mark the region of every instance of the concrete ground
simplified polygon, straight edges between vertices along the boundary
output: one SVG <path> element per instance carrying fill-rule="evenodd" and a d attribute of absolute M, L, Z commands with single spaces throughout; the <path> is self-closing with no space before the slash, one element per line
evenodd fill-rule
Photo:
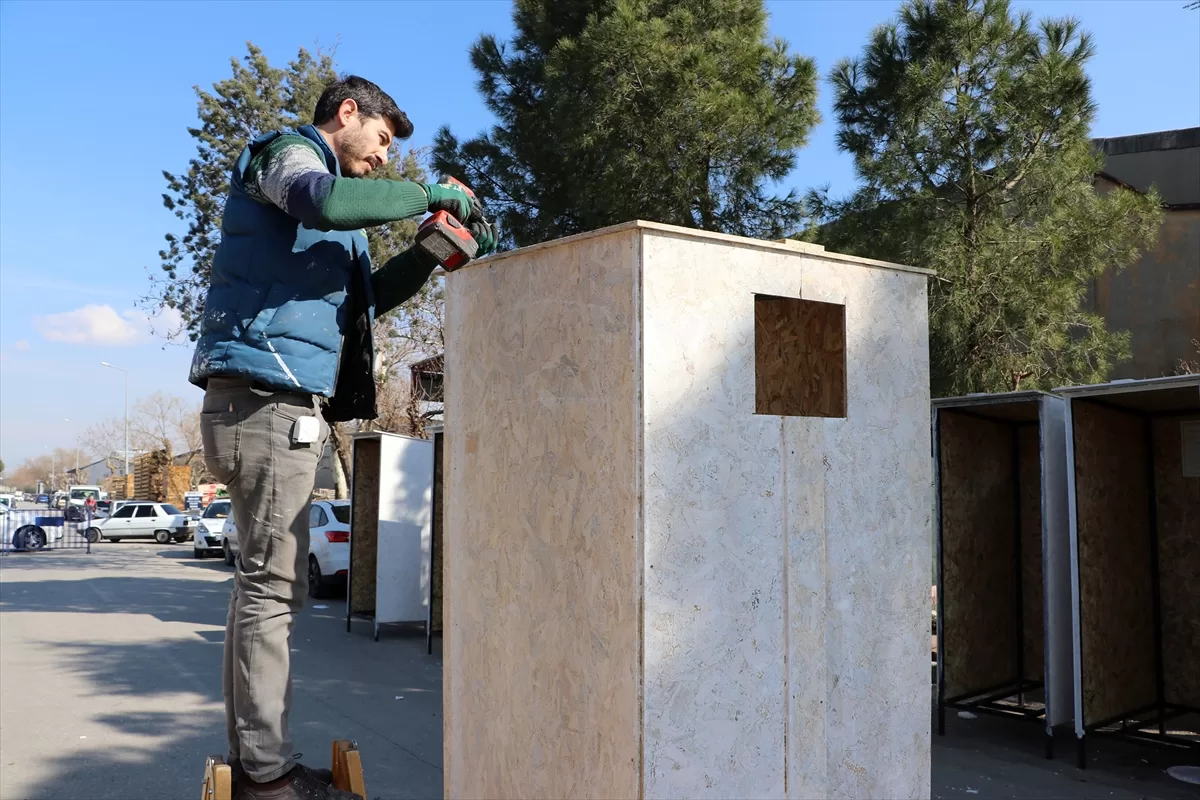
<path fill-rule="evenodd" d="M 2 555 L 0 563 L 0 799 L 157 800 L 198 796 L 205 754 L 226 752 L 220 678 L 224 619 L 232 572 L 220 559 L 194 561 L 191 546 L 124 543 L 94 545 L 92 555 L 75 552 Z M 424 631 L 384 632 L 379 643 L 372 642 L 369 623 L 355 623 L 355 633 L 345 633 L 344 601 L 316 601 L 305 609 L 293 639 L 294 701 L 291 724 L 295 746 L 307 763 L 328 766 L 331 739 L 345 737 L 357 739 L 368 769 L 366 786 L 373 798 L 429 798 L 441 795 L 441 664 L 435 639 L 435 656 L 426 656 Z"/>
<path fill-rule="evenodd" d="M 1031 800 L 1055 800 L 1059 798 L 1103 798 L 1107 800 L 1197 800 L 1200 796 L 1200 786 L 1179 782 L 1165 773 L 1170 766 L 1197 764 L 1198 752 L 1158 746 L 1148 746 L 1108 737 L 1088 736 L 1089 765 L 1086 770 L 1075 769 L 1075 738 L 1072 730 L 1055 739 L 1055 760 L 1045 759 L 1041 724 L 980 715 L 972 719 L 961 719 L 956 711 L 948 711 L 946 736 L 933 736 L 933 798 L 1027 798 Z"/>
<path fill-rule="evenodd" d="M 192 560 L 190 547 L 121 543 L 98 544 L 91 555 L 80 552 L 1 555 L 0 560 L 0 800 L 157 800 L 198 795 L 204 755 L 224 752 L 224 725 L 220 689 L 221 640 L 231 572 L 220 560 Z M 441 798 L 441 664 L 437 639 L 434 656 L 426 656 L 423 631 L 385 631 L 380 643 L 373 642 L 366 622 L 347 635 L 343 601 L 319 601 L 305 610 L 295 637 L 293 730 L 296 747 L 310 764 L 327 764 L 330 741 L 336 737 L 355 737 L 363 750 L 368 791 L 372 798 Z M 968 721 L 951 714 L 947 737 L 934 737 L 933 796 L 940 798 L 1159 798 L 1175 800 L 1198 797 L 1200 788 L 1167 778 L 1164 767 L 1187 762 L 1178 752 L 1095 741 L 1092 767 L 1083 773 L 1072 767 L 1070 741 L 1061 742 L 1059 760 L 1043 760 L 1039 732 L 1028 724 L 982 717 Z"/>

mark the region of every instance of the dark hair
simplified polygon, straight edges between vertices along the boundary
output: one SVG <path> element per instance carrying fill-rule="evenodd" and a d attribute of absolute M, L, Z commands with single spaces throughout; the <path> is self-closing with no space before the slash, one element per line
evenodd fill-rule
<path fill-rule="evenodd" d="M 314 115 L 314 124 L 320 125 L 333 119 L 344 100 L 351 99 L 357 103 L 359 114 L 372 118 L 386 117 L 393 125 L 396 138 L 406 139 L 412 135 L 414 127 L 404 112 L 400 110 L 394 100 L 374 83 L 358 76 L 350 75 L 327 86 L 322 93 L 316 104 Z"/>

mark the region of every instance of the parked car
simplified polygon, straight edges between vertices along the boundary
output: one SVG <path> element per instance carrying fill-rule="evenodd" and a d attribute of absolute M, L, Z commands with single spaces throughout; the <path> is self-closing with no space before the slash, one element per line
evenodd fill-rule
<path fill-rule="evenodd" d="M 350 505 L 348 500 L 322 500 L 312 502 L 309 519 L 310 537 L 308 561 L 308 594 L 314 598 L 328 597 L 339 586 L 344 587 L 348 573 L 350 540 Z M 239 553 L 237 524 L 231 515 L 226 521 L 223 533 L 223 547 L 225 563 L 233 567 Z"/>
<path fill-rule="evenodd" d="M 172 541 L 183 542 L 192 535 L 192 529 L 188 518 L 173 505 L 146 501 L 126 501 L 111 516 L 98 520 L 87 531 L 88 539 L 94 543 L 102 539 L 116 543 L 123 539 L 142 538 L 152 538 L 162 545 Z"/>
<path fill-rule="evenodd" d="M 204 511 L 194 529 L 193 541 L 194 545 L 194 557 L 199 559 L 218 554 L 224 550 L 224 530 L 231 513 L 231 505 L 228 499 L 216 499 Z"/>
<path fill-rule="evenodd" d="M 310 541 L 308 561 L 309 595 L 314 598 L 327 597 L 340 587 L 344 592 L 349 563 L 350 549 L 350 505 L 348 500 L 325 500 L 312 502 L 310 514 Z"/>
<path fill-rule="evenodd" d="M 64 539 L 62 520 L 58 517 L 27 517 L 0 526 L 0 546 L 10 546 L 17 551 L 38 551 L 57 540 Z"/>
<path fill-rule="evenodd" d="M 39 494 L 36 498 L 36 503 L 39 505 L 45 505 L 48 507 L 50 503 L 50 496 L 47 494 Z"/>

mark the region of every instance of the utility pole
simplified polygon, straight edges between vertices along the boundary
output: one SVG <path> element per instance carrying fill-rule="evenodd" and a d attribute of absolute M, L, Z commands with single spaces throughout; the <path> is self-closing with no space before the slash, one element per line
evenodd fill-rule
<path fill-rule="evenodd" d="M 123 476 L 125 483 L 124 489 L 128 487 L 129 465 L 129 415 L 128 392 L 128 371 L 115 366 L 107 362 L 101 362 L 101 365 L 122 372 L 124 376 L 124 470 Z"/>
<path fill-rule="evenodd" d="M 79 451 L 78 442 L 76 442 L 75 451 L 75 471 L 74 480 L 78 483 L 80 483 L 79 476 L 79 470 L 80 466 L 79 461 Z M 65 422 L 69 423 L 72 421 L 68 418 L 64 418 Z"/>

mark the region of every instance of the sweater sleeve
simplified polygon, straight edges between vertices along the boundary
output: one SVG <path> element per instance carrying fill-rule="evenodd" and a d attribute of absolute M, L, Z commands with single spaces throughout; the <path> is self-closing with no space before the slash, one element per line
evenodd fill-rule
<path fill-rule="evenodd" d="M 405 181 L 339 177 L 330 174 L 323 160 L 311 144 L 301 136 L 285 135 L 277 138 L 253 158 L 246 177 L 246 185 L 250 193 L 270 202 L 308 227 L 320 230 L 355 230 L 423 214 L 428 208 L 428 193 L 419 184 Z"/>
<path fill-rule="evenodd" d="M 371 280 L 375 301 L 376 316 L 380 317 L 396 308 L 417 294 L 438 264 L 428 255 L 413 246 L 390 259 L 379 269 L 372 273 Z"/>

